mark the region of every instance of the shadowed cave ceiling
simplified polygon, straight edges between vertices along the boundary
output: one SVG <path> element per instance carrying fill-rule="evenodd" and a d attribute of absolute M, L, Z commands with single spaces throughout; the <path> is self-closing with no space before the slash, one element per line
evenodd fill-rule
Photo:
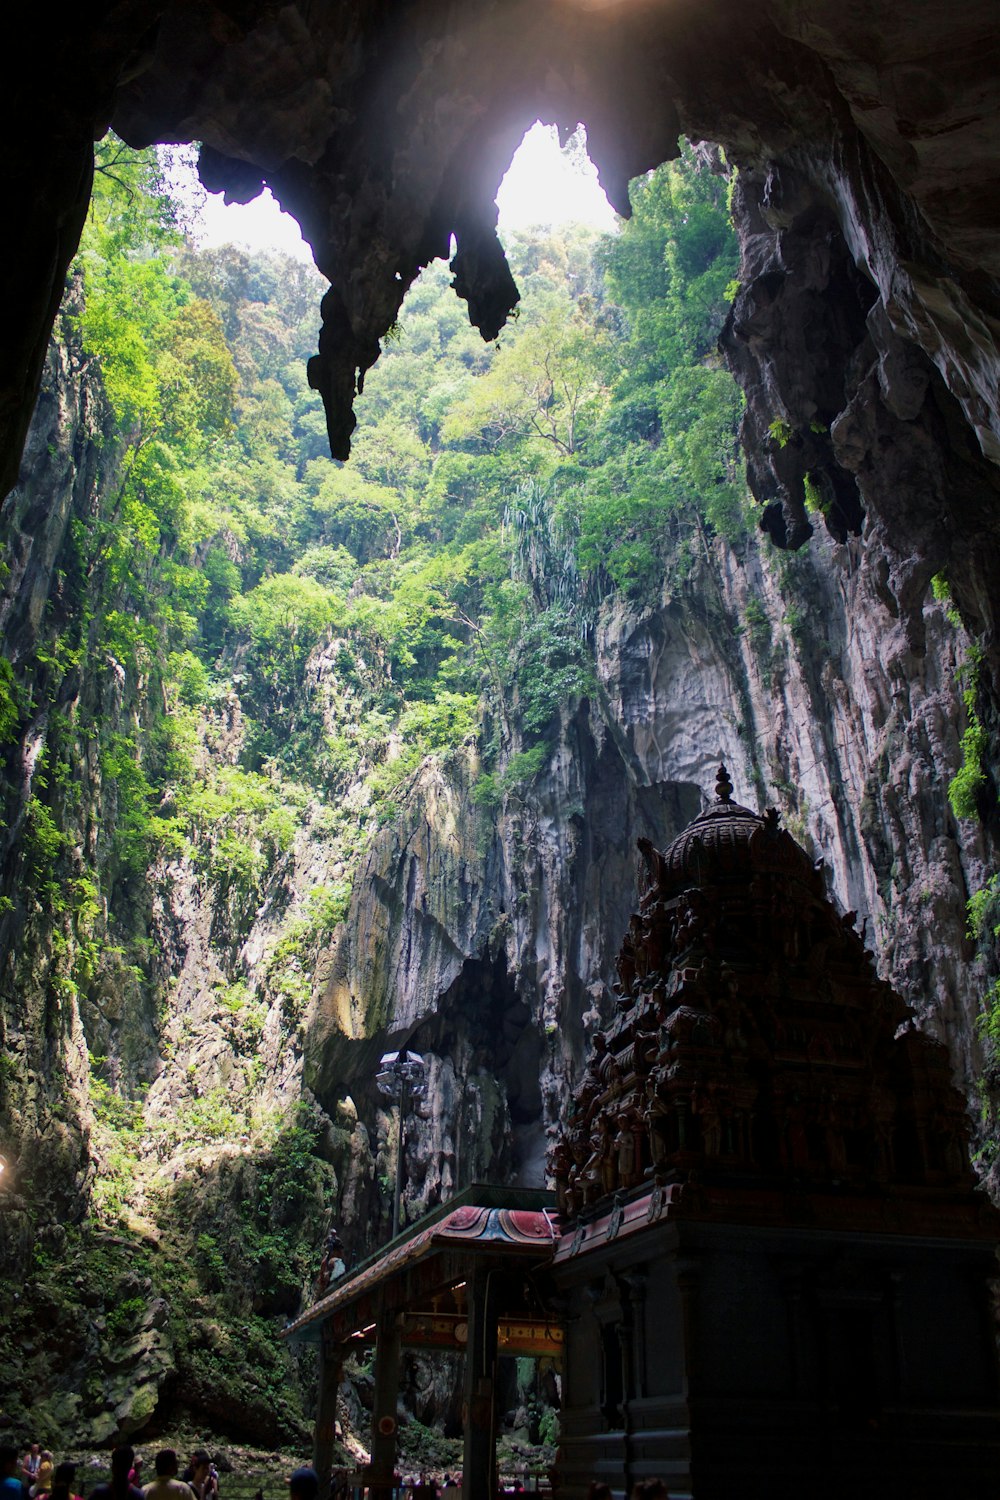
<path fill-rule="evenodd" d="M 56 30 L 39 7 L 8 54 L 6 204 L 18 232 L 2 242 L 3 349 L 0 390 L 4 491 L 13 482 L 54 311 L 87 207 L 93 142 L 110 124 L 131 144 L 201 140 L 205 186 L 246 202 L 265 184 L 300 223 L 330 284 L 310 380 L 324 398 L 333 456 L 348 456 L 355 398 L 414 276 L 455 239 L 454 285 L 486 339 L 495 336 L 518 297 L 496 233 L 495 191 L 524 132 L 536 117 L 587 127 L 589 148 L 612 204 L 627 212 L 627 181 L 676 153 L 679 134 L 720 144 L 740 170 L 733 206 L 744 249 L 743 283 L 722 342 L 750 402 L 744 439 L 764 526 L 780 545 L 797 545 L 808 533 L 802 478 L 819 476 L 834 533 L 875 526 L 895 559 L 885 586 L 904 618 L 932 574 L 947 565 L 966 622 L 992 645 L 1000 447 L 998 388 L 1000 316 L 1000 18 L 994 3 L 900 5 L 883 0 L 501 0 L 214 0 L 107 0 L 82 6 Z M 767 434 L 776 417 L 793 439 L 777 445 Z"/>

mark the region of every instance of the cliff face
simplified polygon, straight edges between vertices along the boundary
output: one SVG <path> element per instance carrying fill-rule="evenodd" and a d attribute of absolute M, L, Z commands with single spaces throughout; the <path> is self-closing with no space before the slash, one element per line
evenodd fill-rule
<path fill-rule="evenodd" d="M 121 946 L 108 941 L 106 892 L 114 880 L 111 836 L 116 824 L 116 787 L 104 776 L 103 753 L 142 710 L 142 687 L 111 660 L 87 655 L 87 630 L 97 582 L 82 569 L 80 537 L 93 532 L 113 510 L 121 475 L 122 445 L 100 385 L 92 376 L 75 331 L 76 293 L 71 292 L 52 348 L 22 470 L 27 479 L 10 494 L 2 511 L 6 562 L 0 607 L 9 672 L 3 685 L 24 728 L 12 737 L 8 719 L 4 747 L 4 843 L 0 985 L 0 1138 L 7 1168 L 0 1228 L 0 1263 L 5 1281 L 4 1348 L 37 1397 L 39 1417 L 56 1431 L 82 1431 L 99 1441 L 146 1421 L 173 1360 L 165 1313 L 148 1273 L 148 1246 L 96 1232 L 83 1248 L 81 1229 L 106 1162 L 92 1108 L 89 1052 L 113 1055 L 121 1075 L 148 1073 L 156 1042 L 149 995 Z M 117 923 L 119 936 L 142 929 L 142 906 Z M 4 1407 L 16 1419 L 20 1394 L 10 1383 Z M 59 1379 L 47 1374 L 58 1349 Z"/>
<path fill-rule="evenodd" d="M 0 1145 L 18 1167 L 0 1222 L 4 1269 L 42 1288 L 10 1336 L 11 1357 L 33 1339 L 23 1389 L 41 1391 L 62 1359 L 48 1414 L 67 1434 L 112 1437 L 179 1401 L 252 1430 L 297 1431 L 268 1320 L 296 1306 L 332 1212 L 356 1254 L 388 1229 L 396 1129 L 372 1082 L 380 1052 L 403 1041 L 426 1055 L 432 1087 L 406 1150 L 410 1214 L 479 1177 L 533 1183 L 591 1034 L 610 1011 L 614 955 L 635 900 L 635 839 L 663 844 L 694 815 L 724 756 L 744 802 L 779 804 L 792 831 L 825 860 L 835 896 L 864 920 L 881 969 L 948 1045 L 972 1099 L 985 1063 L 976 1019 L 988 974 L 966 934 L 966 901 L 996 871 L 997 563 L 995 226 L 990 208 L 997 149 L 992 9 L 927 7 L 900 23 L 895 7 L 845 4 L 604 8 L 453 6 L 191 6 L 136 1 L 83 14 L 31 55 L 8 98 L 22 120 L 50 100 L 32 160 L 18 161 L 23 231 L 9 242 L 11 362 L 0 391 L 5 456 L 16 452 L 62 278 L 86 204 L 92 136 L 112 117 L 129 140 L 202 137 L 205 181 L 247 198 L 266 180 L 304 223 L 331 278 L 313 381 L 324 393 L 334 451 L 347 451 L 356 389 L 419 266 L 457 235 L 456 282 L 478 327 L 494 331 L 517 295 L 495 237 L 492 193 L 522 130 L 537 114 L 588 124 L 592 149 L 619 204 L 629 177 L 675 152 L 678 131 L 723 142 L 742 170 L 733 196 L 744 260 L 724 348 L 749 401 L 745 437 L 750 479 L 775 544 L 707 545 L 682 585 L 642 608 L 607 602 L 592 638 L 597 688 L 566 711 L 548 764 L 506 797 L 485 801 L 475 744 L 427 761 L 398 791 L 396 813 L 357 860 L 338 810 L 306 786 L 282 827 L 236 778 L 246 729 L 231 700 L 205 711 L 193 756 L 233 776 L 227 804 L 138 877 L 121 852 L 129 816 L 122 742 L 141 743 L 152 716 L 153 678 L 87 649 L 99 554 L 80 541 L 113 521 L 121 451 L 70 330 L 51 357 L 23 473 L 2 514 L 9 560 L 0 607 L 21 733 L 6 745 Z M 974 724 L 986 745 L 972 781 L 981 821 L 953 816 L 947 794 Z M 127 1234 L 90 1233 L 87 1208 L 112 1205 L 133 1178 Z M 309 691 L 332 716 L 329 662 L 333 641 L 310 660 Z M 249 1338 L 253 1371 L 233 1374 Z"/>
<path fill-rule="evenodd" d="M 97 368 L 80 347 L 76 288 L 71 289 L 50 355 L 19 483 L 4 505 L 2 728 L 3 861 L 0 912 L 0 1152 L 5 1166 L 0 1221 L 1 1347 L 10 1372 L 4 1395 L 4 1423 L 13 1434 L 38 1429 L 68 1442 L 102 1443 L 130 1434 L 178 1403 L 273 1441 L 303 1434 L 294 1378 L 270 1320 L 299 1304 L 302 1276 L 295 1259 L 298 1226 L 320 1238 L 335 1183 L 318 1141 L 325 1123 L 290 1108 L 300 1092 L 294 1042 L 297 1020 L 280 1003 L 247 1009 L 223 987 L 245 935 L 251 886 L 208 876 L 214 837 L 207 833 L 201 854 L 150 863 L 135 819 L 149 799 L 143 772 L 166 716 L 150 658 L 116 655 L 96 626 L 103 611 L 135 621 L 149 604 L 129 579 L 108 579 L 108 542 L 119 522 L 129 448 L 113 419 Z M 200 1291 L 222 1290 L 227 1270 L 215 1236 L 226 1230 L 246 1260 L 233 1259 L 236 1309 L 197 1299 Z M 240 731 L 223 703 L 199 754 L 232 756 Z M 254 1127 L 253 1158 L 239 1144 Z"/>
<path fill-rule="evenodd" d="M 73 902 L 56 912 L 45 882 L 46 844 L 52 840 L 51 823 L 37 797 L 36 780 L 44 782 L 52 718 L 72 716 L 84 695 L 100 703 L 113 721 L 121 711 L 121 683 L 111 674 L 84 673 L 57 655 L 54 644 L 71 611 L 65 565 L 70 527 L 91 523 L 115 479 L 115 453 L 111 417 L 98 389 L 82 378 L 84 358 L 72 338 L 51 348 L 45 386 L 25 456 L 25 470 L 34 476 L 31 485 L 16 489 L 5 502 L 6 569 L 0 613 L 11 666 L 23 684 L 32 683 L 27 729 L 22 739 L 7 744 L 3 887 L 3 1041 L 8 1064 L 4 1076 L 5 1145 L 12 1146 L 28 1173 L 51 1186 L 54 1209 L 73 1218 L 83 1211 L 92 1171 L 84 1146 L 86 1123 L 86 1055 L 80 1014 L 71 985 L 40 975 L 54 941 L 65 945 L 75 937 Z M 81 747 L 81 796 L 76 826 L 80 851 L 97 855 L 103 809 L 95 754 Z M 5 1213 L 2 1234 L 14 1231 L 11 1218 Z"/>

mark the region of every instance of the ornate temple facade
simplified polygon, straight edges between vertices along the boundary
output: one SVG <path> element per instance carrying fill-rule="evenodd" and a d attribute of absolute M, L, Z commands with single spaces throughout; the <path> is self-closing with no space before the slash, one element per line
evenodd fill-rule
<path fill-rule="evenodd" d="M 664 1477 L 674 1500 L 875 1500 L 982 1500 L 1000 1493 L 1000 1415 L 993 1293 L 1000 1220 L 970 1169 L 965 1102 L 952 1084 L 946 1050 L 917 1028 L 908 1006 L 876 973 L 852 914 L 841 917 L 825 894 L 823 873 L 769 812 L 761 816 L 733 802 L 729 776 L 720 768 L 715 800 L 663 853 L 644 843 L 642 897 L 619 954 L 616 1015 L 593 1042 L 588 1065 L 548 1157 L 557 1197 L 472 1187 L 335 1285 L 288 1332 L 320 1343 L 324 1375 L 316 1460 L 328 1473 L 337 1389 L 345 1356 L 374 1344 L 376 1397 L 366 1494 L 384 1500 L 392 1494 L 400 1348 L 405 1345 L 466 1350 L 464 1500 L 486 1500 L 495 1493 L 496 1362 L 503 1353 L 542 1354 L 562 1366 L 561 1444 L 553 1479 L 557 1500 L 583 1500 L 595 1478 L 624 1498 L 643 1476 Z"/>
<path fill-rule="evenodd" d="M 851 913 L 841 918 L 825 894 L 823 875 L 770 811 L 762 817 L 733 802 L 729 776 L 720 768 L 715 801 L 663 853 L 643 844 L 644 891 L 619 955 L 616 1016 L 594 1040 L 588 1068 L 550 1155 L 562 1223 L 552 1265 L 567 1327 L 561 1475 L 565 1495 L 581 1496 L 594 1476 L 623 1491 L 644 1474 L 661 1473 L 674 1493 L 704 1500 L 812 1495 L 983 1496 L 997 1492 L 1000 1422 L 990 1289 L 1000 1218 L 974 1184 L 964 1101 L 952 1083 L 946 1050 L 917 1028 L 906 1004 L 876 973 Z"/>

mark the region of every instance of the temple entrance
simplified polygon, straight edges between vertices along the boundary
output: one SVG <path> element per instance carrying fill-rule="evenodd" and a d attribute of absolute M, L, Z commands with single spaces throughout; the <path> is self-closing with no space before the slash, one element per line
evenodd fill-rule
<path fill-rule="evenodd" d="M 498 1433 L 497 1368 L 500 1356 L 545 1357 L 559 1364 L 564 1332 L 553 1310 L 545 1273 L 555 1242 L 552 1194 L 481 1187 L 471 1188 L 397 1238 L 341 1281 L 286 1331 L 286 1338 L 320 1345 L 320 1388 L 314 1459 L 323 1494 L 329 1493 L 335 1438 L 336 1404 L 346 1358 L 374 1348 L 374 1390 L 369 1465 L 348 1479 L 348 1492 L 368 1500 L 396 1500 L 401 1491 L 398 1463 L 398 1403 L 401 1355 L 404 1348 L 464 1354 L 462 1480 L 455 1499 L 480 1500 L 498 1493 L 496 1446 Z M 524 1485 L 524 1476 L 507 1476 Z"/>

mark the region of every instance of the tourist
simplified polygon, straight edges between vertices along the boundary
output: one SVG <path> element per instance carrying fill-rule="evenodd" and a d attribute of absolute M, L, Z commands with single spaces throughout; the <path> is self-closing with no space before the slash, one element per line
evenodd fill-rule
<path fill-rule="evenodd" d="M 23 1489 L 18 1474 L 20 1467 L 17 1448 L 7 1445 L 0 1445 L 0 1500 L 23 1500 Z"/>
<path fill-rule="evenodd" d="M 20 1470 L 23 1484 L 28 1487 L 35 1483 L 41 1462 L 41 1448 L 39 1442 L 34 1442 L 30 1446 L 20 1465 Z"/>
<path fill-rule="evenodd" d="M 109 1481 L 97 1485 L 91 1493 L 90 1500 L 143 1500 L 143 1490 L 131 1482 L 130 1477 L 136 1460 L 132 1446 L 125 1445 L 114 1448 L 111 1457 L 111 1476 Z"/>
<path fill-rule="evenodd" d="M 324 1251 L 321 1261 L 317 1285 L 317 1292 L 323 1292 L 331 1282 L 343 1276 L 346 1268 L 345 1249 L 335 1226 L 331 1225 L 328 1232 Z"/>
<path fill-rule="evenodd" d="M 310 1466 L 301 1466 L 294 1471 L 289 1480 L 289 1494 L 290 1500 L 316 1500 L 319 1488 L 318 1476 L 314 1468 Z"/>
<path fill-rule="evenodd" d="M 53 1454 L 48 1450 L 42 1450 L 40 1463 L 37 1476 L 34 1485 L 29 1488 L 29 1497 L 33 1500 L 39 1500 L 39 1497 L 47 1496 L 50 1492 L 53 1480 L 54 1465 Z"/>
<path fill-rule="evenodd" d="M 192 1455 L 191 1466 L 191 1477 L 188 1482 L 198 1500 L 217 1500 L 219 1487 L 217 1470 L 206 1450 L 199 1449 Z"/>
<path fill-rule="evenodd" d="M 175 1450 L 165 1449 L 157 1453 L 154 1464 L 156 1478 L 143 1487 L 144 1500 L 193 1500 L 193 1493 L 189 1485 L 178 1478 L 178 1458 Z"/>
<path fill-rule="evenodd" d="M 69 1461 L 64 1461 L 56 1466 L 53 1477 L 53 1482 L 49 1495 L 51 1500 L 83 1500 L 75 1491 L 76 1463 Z"/>
<path fill-rule="evenodd" d="M 659 1478 L 649 1478 L 637 1482 L 632 1491 L 631 1500 L 669 1500 L 669 1494 L 665 1482 Z"/>

